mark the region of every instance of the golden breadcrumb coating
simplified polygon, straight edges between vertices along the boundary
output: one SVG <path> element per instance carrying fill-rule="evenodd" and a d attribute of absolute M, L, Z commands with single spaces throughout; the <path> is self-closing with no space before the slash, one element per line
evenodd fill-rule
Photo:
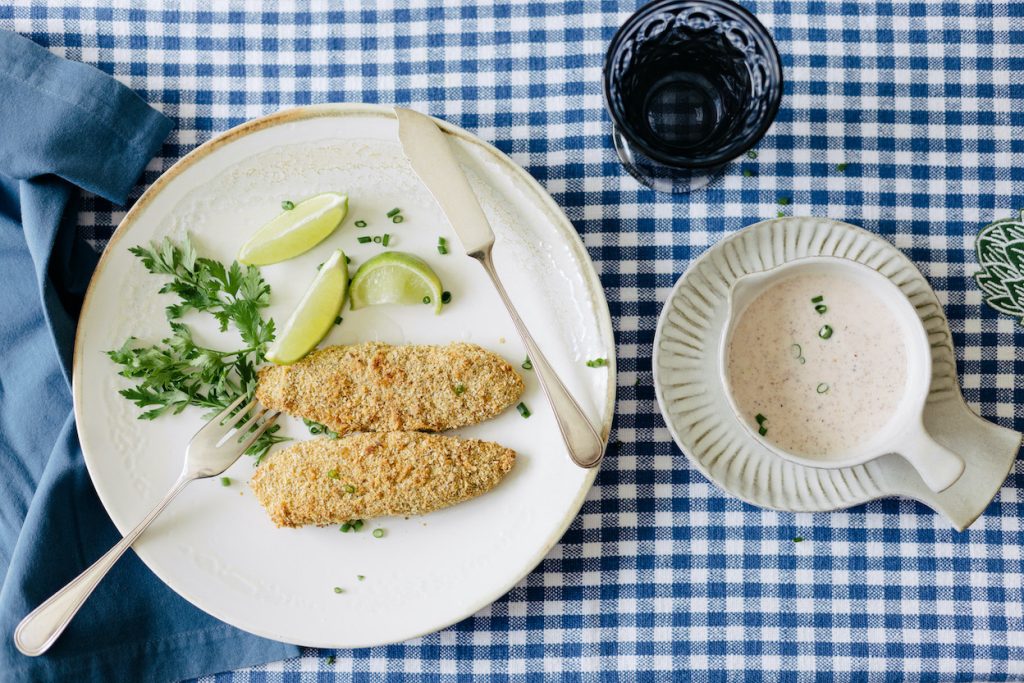
<path fill-rule="evenodd" d="M 266 462 L 257 468 L 250 485 L 276 526 L 289 526 L 340 524 L 353 520 L 387 516 L 424 514 L 479 496 L 496 486 L 513 466 L 516 454 L 512 450 L 490 442 L 416 432 L 360 433 L 336 439 L 318 439 L 297 443 L 270 456 Z"/>
<path fill-rule="evenodd" d="M 507 361 L 475 344 L 455 343 L 444 346 L 366 343 L 352 346 L 333 346 L 318 350 L 291 366 L 269 366 L 260 370 L 256 396 L 264 406 L 323 424 L 341 435 L 360 431 L 443 431 L 473 424 L 492 418 L 517 401 L 524 390 L 523 381 Z"/>

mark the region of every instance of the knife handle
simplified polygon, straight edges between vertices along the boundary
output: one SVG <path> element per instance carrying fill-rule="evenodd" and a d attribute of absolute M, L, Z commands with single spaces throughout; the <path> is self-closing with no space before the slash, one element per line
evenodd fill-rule
<path fill-rule="evenodd" d="M 565 444 L 574 463 L 584 468 L 595 468 L 603 458 L 604 442 L 585 415 L 580 407 L 561 381 L 532 337 L 513 305 L 497 274 L 491 255 L 493 243 L 480 250 L 469 254 L 480 262 L 489 276 L 505 306 L 525 346 L 542 389 L 550 404 Z"/>

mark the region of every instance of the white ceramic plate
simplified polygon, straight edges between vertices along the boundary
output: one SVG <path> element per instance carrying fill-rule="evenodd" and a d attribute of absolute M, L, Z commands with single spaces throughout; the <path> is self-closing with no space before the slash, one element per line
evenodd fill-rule
<path fill-rule="evenodd" d="M 950 331 L 937 296 L 910 260 L 884 239 L 849 224 L 818 217 L 789 217 L 758 223 L 725 238 L 700 257 L 677 282 L 661 313 L 654 341 L 653 375 L 659 408 L 677 444 L 700 471 L 726 491 L 753 505 L 791 511 L 823 511 L 844 508 L 885 496 L 899 495 L 917 499 L 946 515 L 961 530 L 972 523 L 997 493 L 1015 458 L 1022 435 L 979 419 L 965 404 L 959 390 Z M 730 405 L 719 373 L 719 346 L 728 311 L 727 298 L 732 284 L 740 277 L 808 256 L 836 256 L 860 262 L 890 278 L 914 305 L 928 334 L 932 353 L 932 383 L 924 415 L 925 428 L 939 443 L 962 456 L 966 464 L 965 473 L 953 486 L 939 494 L 930 490 L 907 462 L 894 453 L 860 466 L 832 469 L 812 468 L 784 460 L 748 434 Z"/>
<path fill-rule="evenodd" d="M 198 148 L 160 178 L 138 202 L 113 236 L 92 282 L 79 325 L 74 368 L 75 409 L 84 456 L 99 496 L 119 530 L 127 531 L 158 501 L 180 472 L 185 443 L 202 422 L 199 409 L 149 422 L 137 420 L 138 409 L 115 393 L 129 384 L 103 353 L 132 335 L 151 343 L 167 333 L 160 278 L 147 274 L 127 247 L 189 231 L 202 254 L 228 262 L 255 228 L 280 211 L 280 202 L 332 189 L 350 194 L 349 216 L 335 235 L 302 257 L 261 269 L 274 290 L 269 314 L 281 325 L 331 249 L 344 248 L 356 266 L 381 250 L 380 244 L 357 244 L 357 234 L 392 234 L 391 248 L 422 254 L 433 266 L 454 298 L 439 317 L 427 307 L 380 307 L 346 312 L 325 343 L 341 344 L 372 340 L 399 343 L 475 342 L 502 355 L 518 368 L 526 355 L 512 325 L 479 264 L 460 252 L 457 238 L 402 156 L 391 109 L 365 105 L 327 105 L 287 111 L 245 124 Z M 226 473 L 236 482 L 225 488 L 216 479 L 192 483 L 134 547 L 145 563 L 174 590 L 201 609 L 244 630 L 278 640 L 310 646 L 361 647 L 401 641 L 445 627 L 481 609 L 510 589 L 544 557 L 574 518 L 596 474 L 571 464 L 535 376 L 524 371 L 529 420 L 510 409 L 494 420 L 459 431 L 464 435 L 500 442 L 520 454 L 512 472 L 496 490 L 476 500 L 423 517 L 374 522 L 388 531 L 382 540 L 363 532 L 343 534 L 336 528 L 276 529 L 245 484 L 253 472 L 252 460 L 245 456 Z M 614 403 L 614 345 L 607 305 L 598 279 L 575 230 L 539 185 L 499 151 L 454 126 L 444 125 L 495 230 L 497 267 L 523 317 L 570 390 L 607 439 Z M 205 322 L 197 327 L 201 339 L 228 349 L 239 340 L 233 333 L 224 338 Z M 284 432 L 295 438 L 312 438 L 298 421 L 288 420 Z M 384 217 L 395 206 L 402 208 L 406 221 L 397 226 Z M 435 252 L 440 234 L 454 247 L 446 257 Z M 608 368 L 588 369 L 586 359 L 609 357 Z M 352 222 L 365 219 L 370 226 L 357 231 Z"/>

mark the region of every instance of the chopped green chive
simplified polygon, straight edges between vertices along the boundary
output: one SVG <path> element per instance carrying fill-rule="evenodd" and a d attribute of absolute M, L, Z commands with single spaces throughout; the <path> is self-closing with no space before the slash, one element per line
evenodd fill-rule
<path fill-rule="evenodd" d="M 336 660 L 334 655 L 327 657 L 326 662 L 326 664 L 331 665 L 333 665 Z"/>
<path fill-rule="evenodd" d="M 764 425 L 761 425 L 758 431 L 759 435 L 764 436 L 766 435 L 768 430 L 767 429 Z"/>
<path fill-rule="evenodd" d="M 762 414 L 758 413 L 755 417 L 755 419 L 758 425 L 762 425 L 766 420 L 767 418 Z"/>
<path fill-rule="evenodd" d="M 338 479 L 339 478 L 339 474 L 337 470 L 336 469 L 332 469 L 327 472 L 327 476 L 330 478 L 334 479 Z"/>
<path fill-rule="evenodd" d="M 518 411 L 523 418 L 527 418 L 530 417 L 531 413 L 527 407 L 524 402 L 520 402 L 517 406 Z"/>
<path fill-rule="evenodd" d="M 598 358 L 586 361 L 586 365 L 591 368 L 604 367 L 608 365 L 607 359 L 603 358 Z"/>
<path fill-rule="evenodd" d="M 364 521 L 360 519 L 357 519 L 351 523 L 354 530 L 355 531 L 359 531 L 364 525 Z"/>
<path fill-rule="evenodd" d="M 750 159 L 757 159 L 758 157 L 758 153 L 754 150 L 749 150 L 746 154 L 746 156 Z"/>
<path fill-rule="evenodd" d="M 356 490 L 354 486 L 350 484 L 346 484 L 343 488 L 345 492 L 351 494 L 355 493 Z"/>
<path fill-rule="evenodd" d="M 822 303 L 824 299 L 822 295 L 819 295 L 812 298 L 811 302 L 815 304 Z"/>
<path fill-rule="evenodd" d="M 341 587 L 335 586 L 333 590 L 334 590 L 334 593 L 339 594 L 343 593 L 343 589 Z"/>
<path fill-rule="evenodd" d="M 828 392 L 830 388 L 829 384 L 825 383 L 818 383 L 816 390 L 818 394 L 824 394 Z"/>
<path fill-rule="evenodd" d="M 533 368 L 532 362 L 528 356 L 523 362 L 520 366 L 525 370 L 532 370 Z"/>
<path fill-rule="evenodd" d="M 365 576 L 363 575 L 357 575 L 357 579 L 360 581 L 361 581 L 365 580 Z"/>
<path fill-rule="evenodd" d="M 382 538 L 385 534 L 384 530 L 382 528 L 378 528 L 373 530 L 372 534 L 374 538 Z"/>
<path fill-rule="evenodd" d="M 422 300 L 423 303 L 426 304 L 430 304 L 431 302 L 431 297 L 429 296 L 424 296 Z"/>
<path fill-rule="evenodd" d="M 295 205 L 292 201 L 288 200 L 281 201 L 281 208 L 286 211 L 290 211 L 290 210 L 294 209 Z"/>
<path fill-rule="evenodd" d="M 358 243 L 364 244 L 372 241 L 372 238 L 368 236 L 361 236 L 357 238 Z"/>
<path fill-rule="evenodd" d="M 347 533 L 351 530 L 352 526 L 350 523 L 346 522 L 341 525 L 339 530 L 343 533 Z"/>
<path fill-rule="evenodd" d="M 824 339 L 828 339 L 832 336 L 833 332 L 833 328 L 829 325 L 825 324 L 819 331 L 818 334 L 820 338 Z"/>
<path fill-rule="evenodd" d="M 438 253 L 442 255 L 447 255 L 448 251 L 446 247 L 442 245 L 438 245 L 437 249 Z"/>
<path fill-rule="evenodd" d="M 340 325 L 343 320 L 344 319 L 340 316 L 338 316 L 335 318 L 334 325 Z"/>
<path fill-rule="evenodd" d="M 384 247 L 387 247 L 389 243 L 390 237 L 389 233 L 385 233 L 382 238 L 382 242 L 381 242 Z"/>
<path fill-rule="evenodd" d="M 461 395 L 466 391 L 465 386 L 461 383 L 459 383 L 454 386 L 454 393 L 457 395 Z"/>
<path fill-rule="evenodd" d="M 374 236 L 372 239 L 374 243 L 382 243 L 382 237 L 380 236 Z"/>
<path fill-rule="evenodd" d="M 791 198 L 787 196 L 780 196 L 778 199 L 778 204 L 784 206 L 789 205 L 791 202 Z"/>
<path fill-rule="evenodd" d="M 447 246 L 447 241 L 445 237 L 439 235 L 438 240 L 438 246 Z"/>
<path fill-rule="evenodd" d="M 393 209 L 387 212 L 386 217 L 391 218 L 399 214 L 401 210 L 398 208 L 393 208 Z"/>
<path fill-rule="evenodd" d="M 220 480 L 221 485 L 225 487 L 230 486 L 232 482 L 230 478 L 225 476 L 226 477 L 221 477 Z"/>
<path fill-rule="evenodd" d="M 815 307 L 815 311 L 820 315 L 824 315 L 828 311 L 828 307 L 823 304 L 817 304 Z"/>
<path fill-rule="evenodd" d="M 755 174 L 753 170 L 749 169 L 743 169 L 742 174 L 745 177 L 753 177 Z"/>
<path fill-rule="evenodd" d="M 367 222 L 364 220 L 358 220 L 353 224 L 358 228 L 363 228 L 367 227 Z"/>
<path fill-rule="evenodd" d="M 795 543 L 799 543 L 804 541 L 803 537 L 799 536 L 797 536 L 793 538 L 793 542 Z"/>
<path fill-rule="evenodd" d="M 323 262 L 322 262 L 318 264 L 316 268 L 318 271 L 322 268 L 323 264 Z"/>
<path fill-rule="evenodd" d="M 452 296 L 450 291 L 443 291 L 442 294 L 441 300 L 444 305 L 450 303 Z"/>
<path fill-rule="evenodd" d="M 638 387 L 640 385 L 640 381 L 639 377 L 636 377 L 633 385 L 634 387 Z"/>
<path fill-rule="evenodd" d="M 345 255 L 346 263 L 346 264 L 350 264 L 351 262 L 351 258 L 347 255 Z"/>
<path fill-rule="evenodd" d="M 777 213 L 777 217 L 779 217 L 780 218 L 785 216 L 784 212 L 781 210 L 780 209 Z"/>
<path fill-rule="evenodd" d="M 404 221 L 404 217 L 401 215 L 397 215 L 392 218 L 392 223 L 397 224 L 401 223 Z"/>
<path fill-rule="evenodd" d="M 848 164 L 846 163 L 840 163 L 835 166 L 837 172 L 843 173 L 847 170 Z"/>

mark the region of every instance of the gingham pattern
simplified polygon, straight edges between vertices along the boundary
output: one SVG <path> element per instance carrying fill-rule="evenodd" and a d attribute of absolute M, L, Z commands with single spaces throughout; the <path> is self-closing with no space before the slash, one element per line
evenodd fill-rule
<path fill-rule="evenodd" d="M 334 652 L 310 650 L 300 659 L 221 676 L 219 681 L 322 680 L 427 674 L 447 680 L 485 673 L 585 680 L 654 680 L 674 671 L 698 681 L 902 680 L 1024 680 L 1021 501 L 1024 468 L 1017 467 L 993 504 L 971 530 L 958 534 L 922 504 L 891 499 L 832 514 L 785 514 L 748 507 L 711 486 L 673 445 L 657 411 L 649 367 L 656 316 L 675 278 L 711 243 L 753 221 L 785 213 L 829 215 L 883 234 L 911 257 L 934 285 L 951 321 L 966 398 L 983 416 L 1024 429 L 1024 337 L 1018 324 L 983 307 L 973 282 L 972 236 L 979 225 L 1024 205 L 1024 4 L 1007 2 L 746 2 L 774 34 L 785 63 L 786 93 L 776 124 L 758 148 L 759 157 L 734 166 L 723 181 L 691 196 L 663 197 L 641 188 L 622 172 L 611 149 L 600 88 L 603 50 L 615 29 L 634 8 L 611 3 L 419 3 L 411 9 L 171 11 L 46 6 L 17 0 L 0 4 L 0 26 L 21 32 L 63 56 L 98 65 L 176 120 L 178 127 L 145 175 L 146 184 L 195 145 L 250 117 L 294 105 L 333 101 L 399 102 L 456 122 L 506 151 L 545 185 L 582 234 L 606 288 L 618 339 L 619 399 L 614 445 L 580 516 L 557 547 L 524 582 L 489 608 L 446 631 L 393 647 Z M 88 197 L 80 215 L 84 233 L 101 245 L 124 211 Z"/>

